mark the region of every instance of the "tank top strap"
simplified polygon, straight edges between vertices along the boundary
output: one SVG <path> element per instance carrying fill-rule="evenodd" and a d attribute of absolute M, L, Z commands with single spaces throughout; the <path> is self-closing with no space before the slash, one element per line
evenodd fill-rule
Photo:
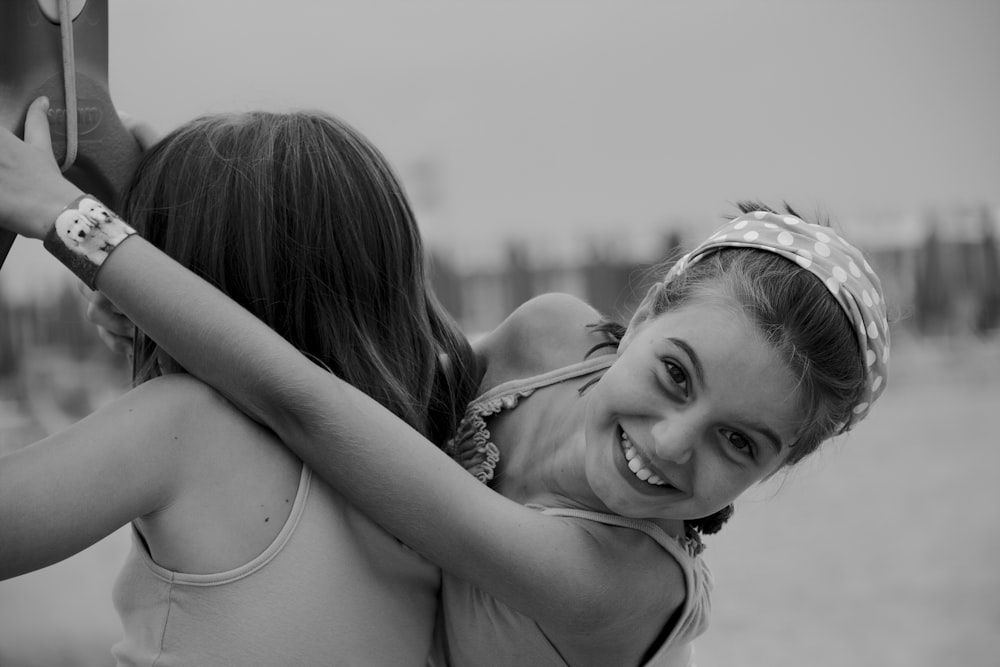
<path fill-rule="evenodd" d="M 543 507 L 531 505 L 546 515 L 577 518 L 641 531 L 653 539 L 665 550 L 682 564 L 690 564 L 704 549 L 703 544 L 695 537 L 673 537 L 662 528 L 651 521 L 580 509 Z"/>
<path fill-rule="evenodd" d="M 472 405 L 492 401 L 510 395 L 527 395 L 538 389 L 589 374 L 610 367 L 618 356 L 613 354 L 606 354 L 600 356 L 587 358 L 583 361 L 525 378 L 519 378 L 505 382 L 485 392 L 472 401 Z"/>

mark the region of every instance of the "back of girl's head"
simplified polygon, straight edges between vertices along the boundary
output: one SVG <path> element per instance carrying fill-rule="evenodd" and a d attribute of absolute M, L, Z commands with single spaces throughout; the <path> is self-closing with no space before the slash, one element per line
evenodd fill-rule
<path fill-rule="evenodd" d="M 145 154 L 122 203 L 123 215 L 143 236 L 185 266 L 212 283 L 316 361 L 369 394 L 434 441 L 444 442 L 473 390 L 471 350 L 458 329 L 430 293 L 421 238 L 403 188 L 378 150 L 348 125 L 326 114 L 252 112 L 201 117 L 173 131 Z M 141 334 L 137 336 L 134 382 L 157 376 L 157 346 Z"/>
<path fill-rule="evenodd" d="M 785 462 L 792 465 L 817 449 L 824 440 L 842 431 L 854 419 L 853 408 L 860 403 L 866 387 L 865 363 L 850 321 L 823 281 L 798 264 L 777 254 L 750 248 L 730 247 L 714 251 L 667 281 L 658 294 L 652 309 L 655 313 L 680 306 L 691 300 L 721 293 L 739 305 L 769 343 L 779 351 L 799 379 L 799 390 L 804 410 L 802 426 Z M 740 203 L 741 212 L 773 211 L 756 202 Z M 790 214 L 800 217 L 789 208 Z"/>

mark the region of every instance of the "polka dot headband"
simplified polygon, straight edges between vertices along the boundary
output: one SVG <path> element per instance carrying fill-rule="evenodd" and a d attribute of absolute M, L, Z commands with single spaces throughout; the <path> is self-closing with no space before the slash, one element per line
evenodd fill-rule
<path fill-rule="evenodd" d="M 874 401 L 880 396 L 886 385 L 890 345 L 884 298 L 879 279 L 860 251 L 827 227 L 808 223 L 794 216 L 755 211 L 732 220 L 677 262 L 665 278 L 666 283 L 691 265 L 716 250 L 729 247 L 753 248 L 775 253 L 795 262 L 821 279 L 852 323 L 865 361 L 867 384 L 865 395 L 853 409 L 852 425 L 865 417 Z"/>

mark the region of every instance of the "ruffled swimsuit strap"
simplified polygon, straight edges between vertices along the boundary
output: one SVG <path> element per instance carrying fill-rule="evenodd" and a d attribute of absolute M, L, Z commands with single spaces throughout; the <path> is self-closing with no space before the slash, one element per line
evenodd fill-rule
<path fill-rule="evenodd" d="M 504 410 L 514 408 L 520 399 L 529 396 L 537 389 L 604 370 L 613 364 L 618 355 L 606 354 L 533 376 L 507 381 L 485 392 L 470 403 L 454 437 L 446 444 L 444 450 L 479 480 L 488 484 L 492 481 L 500 453 L 492 438 L 485 419 Z"/>

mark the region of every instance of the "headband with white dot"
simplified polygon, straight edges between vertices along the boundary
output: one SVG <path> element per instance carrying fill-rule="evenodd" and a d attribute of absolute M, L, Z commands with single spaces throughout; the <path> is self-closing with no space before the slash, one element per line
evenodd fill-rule
<path fill-rule="evenodd" d="M 753 248 L 775 253 L 795 262 L 818 277 L 826 286 L 853 324 L 866 368 L 867 390 L 864 397 L 854 408 L 850 426 L 864 418 L 875 400 L 880 396 L 886 385 L 890 345 L 885 303 L 879 279 L 859 250 L 848 243 L 828 227 L 808 223 L 794 216 L 755 211 L 732 220 L 677 262 L 665 278 L 667 282 L 703 257 L 718 249 L 729 247 Z"/>

